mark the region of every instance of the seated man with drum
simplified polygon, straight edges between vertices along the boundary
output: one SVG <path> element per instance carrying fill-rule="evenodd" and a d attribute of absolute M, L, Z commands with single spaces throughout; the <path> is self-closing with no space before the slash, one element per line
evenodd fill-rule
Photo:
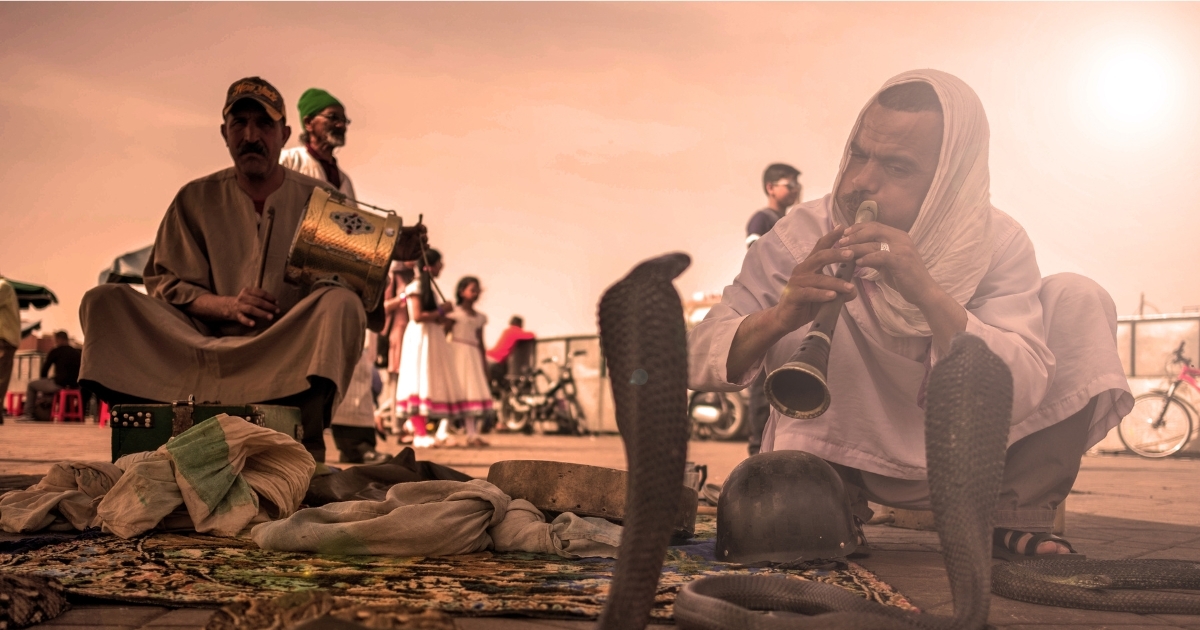
<path fill-rule="evenodd" d="M 279 154 L 290 134 L 281 93 L 263 79 L 252 77 L 237 81 L 228 89 L 221 132 L 235 165 L 184 185 L 166 212 L 144 272 L 147 296 L 125 285 L 102 285 L 87 292 L 79 310 L 85 337 L 81 382 L 109 403 L 174 402 L 194 396 L 196 401 L 229 404 L 267 403 L 300 408 L 304 445 L 319 463 L 325 461 L 324 429 L 329 426 L 333 407 L 345 391 L 363 347 L 368 318 L 361 297 L 341 286 L 305 287 L 285 282 L 285 269 L 293 239 L 314 189 L 325 184 L 279 165 Z"/>
<path fill-rule="evenodd" d="M 741 271 L 703 322 L 689 333 L 689 386 L 696 390 L 733 391 L 749 385 L 762 370 L 769 374 L 794 356 L 822 303 L 848 298 L 833 330 L 826 374 L 829 408 L 817 417 L 781 413 L 778 399 L 765 432 L 762 451 L 802 450 L 829 462 L 841 477 L 857 521 L 871 518 L 867 500 L 904 509 L 929 509 L 924 436 L 924 396 L 931 367 L 948 351 L 952 338 L 963 331 L 979 337 L 1008 365 L 1013 377 L 1014 396 L 1005 475 L 995 515 L 994 554 L 1005 557 L 1073 552 L 1069 542 L 1051 534 L 1056 508 L 1072 488 L 1085 450 L 1100 440 L 1131 408 L 1132 400 L 1115 345 L 1115 308 L 1109 295 L 1093 281 L 1069 273 L 1041 278 L 1031 241 L 1019 224 L 990 204 L 987 119 L 977 95 L 960 79 L 931 69 L 895 76 L 867 103 L 850 135 L 832 193 L 784 216 L 746 255 Z M 857 262 L 858 271 L 848 283 L 823 272 L 843 262 Z M 856 224 L 856 212 L 868 200 L 878 205 L 877 220 Z"/>

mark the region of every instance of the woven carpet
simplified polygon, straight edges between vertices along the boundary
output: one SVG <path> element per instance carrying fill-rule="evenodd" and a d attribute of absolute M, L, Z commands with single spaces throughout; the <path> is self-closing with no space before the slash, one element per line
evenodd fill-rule
<path fill-rule="evenodd" d="M 440 558 L 407 558 L 376 556 L 325 556 L 260 550 L 252 541 L 191 534 L 155 533 L 129 540 L 112 537 L 88 537 L 0 555 L 0 572 L 34 573 L 59 580 L 70 594 L 103 599 L 181 607 L 214 607 L 274 597 L 291 592 L 320 589 L 332 595 L 369 605 L 382 604 L 465 615 L 513 615 L 550 618 L 595 619 L 602 609 L 615 561 L 604 559 L 569 560 L 549 555 L 514 553 L 486 553 Z M 724 572 L 778 574 L 794 579 L 831 583 L 884 604 L 915 610 L 904 597 L 858 564 L 792 570 L 724 564 L 712 561 L 715 519 L 701 515 L 697 525 L 697 536 L 689 545 L 670 549 L 652 616 L 658 620 L 671 620 L 674 598 L 682 584 L 705 575 Z"/>

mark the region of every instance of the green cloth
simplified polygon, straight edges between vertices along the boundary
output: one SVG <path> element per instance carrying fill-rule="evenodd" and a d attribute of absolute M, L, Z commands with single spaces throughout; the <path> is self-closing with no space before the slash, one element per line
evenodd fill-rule
<path fill-rule="evenodd" d="M 310 88 L 304 92 L 298 101 L 297 107 L 302 121 L 310 117 L 319 113 L 326 108 L 333 105 L 341 106 L 343 104 L 326 91 L 318 88 Z"/>
<path fill-rule="evenodd" d="M 21 327 L 17 295 L 12 282 L 0 276 L 0 339 L 15 347 L 19 346 L 21 337 Z"/>

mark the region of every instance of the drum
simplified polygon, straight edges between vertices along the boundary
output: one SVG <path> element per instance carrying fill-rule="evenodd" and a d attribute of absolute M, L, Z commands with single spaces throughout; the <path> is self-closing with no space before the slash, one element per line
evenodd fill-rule
<path fill-rule="evenodd" d="M 285 278 L 288 282 L 307 287 L 330 285 L 343 286 L 355 292 L 361 299 L 367 312 L 373 311 L 380 305 L 384 292 L 394 249 L 401 232 L 401 219 L 393 212 L 370 209 L 361 206 L 341 193 L 315 188 L 308 202 L 288 255 Z"/>

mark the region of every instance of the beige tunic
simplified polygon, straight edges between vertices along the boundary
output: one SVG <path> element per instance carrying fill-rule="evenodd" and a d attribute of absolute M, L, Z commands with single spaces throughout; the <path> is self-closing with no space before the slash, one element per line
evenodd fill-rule
<path fill-rule="evenodd" d="M 308 153 L 307 149 L 304 145 L 282 151 L 280 158 L 280 163 L 287 168 L 308 176 L 328 183 L 324 169 L 320 163 Z M 356 199 L 355 190 L 347 173 L 338 166 L 338 170 L 341 177 L 341 185 L 338 190 L 352 199 Z"/>
<path fill-rule="evenodd" d="M 360 299 L 347 289 L 325 287 L 310 293 L 283 280 L 286 258 L 312 188 L 323 183 L 287 169 L 283 185 L 266 199 L 264 207 L 276 209 L 262 287 L 277 298 L 281 313 L 275 323 L 254 330 L 232 322 L 210 324 L 191 318 L 179 309 L 203 295 L 235 296 L 245 287 L 253 286 L 258 268 L 262 226 L 250 197 L 239 188 L 232 167 L 184 185 L 165 215 L 144 273 L 148 296 L 121 285 L 101 285 L 85 294 L 80 313 L 85 339 L 81 377 L 116 391 L 158 401 L 174 401 L 195 395 L 197 400 L 238 404 L 270 400 L 307 390 L 310 376 L 324 377 L 336 383 L 341 398 L 362 350 L 366 318 Z"/>

